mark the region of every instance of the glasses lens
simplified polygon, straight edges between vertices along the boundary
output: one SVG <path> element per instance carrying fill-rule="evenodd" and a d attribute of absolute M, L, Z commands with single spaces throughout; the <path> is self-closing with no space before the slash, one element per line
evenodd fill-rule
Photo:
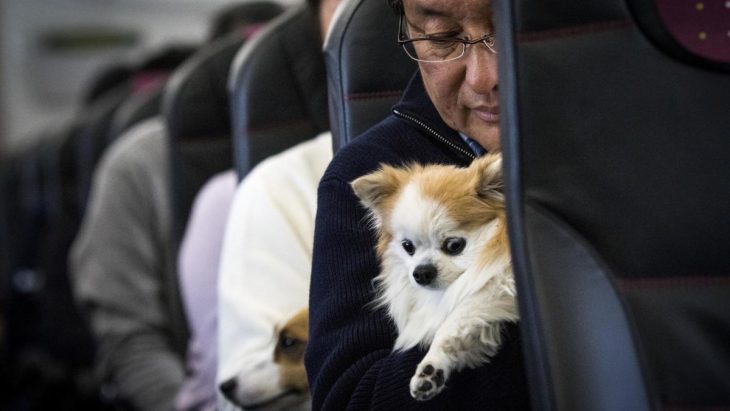
<path fill-rule="evenodd" d="M 404 44 L 404 48 L 407 54 L 414 60 L 428 62 L 436 62 L 452 60 L 460 57 L 464 52 L 464 44 L 460 42 L 448 39 L 417 39 Z"/>

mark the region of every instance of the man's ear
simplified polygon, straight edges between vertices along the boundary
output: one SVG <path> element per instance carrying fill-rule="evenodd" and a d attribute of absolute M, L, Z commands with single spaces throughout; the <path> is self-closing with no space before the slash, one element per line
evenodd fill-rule
<path fill-rule="evenodd" d="M 376 217 L 382 216 L 386 202 L 396 194 L 401 184 L 403 171 L 387 165 L 381 165 L 380 169 L 374 172 L 358 178 L 351 182 L 351 186 L 355 194 L 360 200 L 363 206 L 370 210 Z"/>
<path fill-rule="evenodd" d="M 502 157 L 500 153 L 488 154 L 475 160 L 470 167 L 475 169 L 477 176 L 477 187 L 476 191 L 478 196 L 486 200 L 504 202 L 504 184 L 502 166 Z"/>

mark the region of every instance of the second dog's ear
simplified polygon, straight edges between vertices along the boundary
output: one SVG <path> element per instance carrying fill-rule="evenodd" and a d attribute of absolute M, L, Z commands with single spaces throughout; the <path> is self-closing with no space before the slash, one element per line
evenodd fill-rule
<path fill-rule="evenodd" d="M 356 179 L 350 184 L 356 196 L 360 199 L 361 203 L 378 217 L 383 211 L 385 203 L 396 194 L 401 183 L 402 172 L 403 171 L 383 164 L 379 170 Z"/>
<path fill-rule="evenodd" d="M 504 201 L 504 184 L 502 168 L 502 155 L 498 153 L 496 154 L 489 154 L 475 160 L 471 167 L 476 168 L 478 185 L 477 190 L 477 195 L 487 200 L 502 202 Z"/>

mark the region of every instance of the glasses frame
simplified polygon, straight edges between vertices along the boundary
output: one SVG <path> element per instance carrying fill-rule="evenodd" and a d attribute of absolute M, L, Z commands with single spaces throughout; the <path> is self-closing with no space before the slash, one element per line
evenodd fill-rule
<path fill-rule="evenodd" d="M 466 53 L 467 46 L 482 42 L 488 50 L 494 54 L 497 54 L 497 50 L 486 41 L 489 40 L 494 44 L 495 35 L 491 33 L 473 40 L 470 40 L 458 37 L 449 37 L 437 38 L 428 36 L 412 38 L 407 38 L 403 32 L 403 28 L 405 17 L 405 13 L 401 10 L 399 21 L 397 43 L 403 48 L 405 53 L 412 59 L 418 62 L 433 63 L 441 63 L 453 61 L 463 57 Z M 425 40 L 450 41 L 462 44 L 462 52 L 458 56 L 443 60 L 423 60 L 410 55 L 406 48 L 407 45 L 418 41 L 423 41 Z"/>

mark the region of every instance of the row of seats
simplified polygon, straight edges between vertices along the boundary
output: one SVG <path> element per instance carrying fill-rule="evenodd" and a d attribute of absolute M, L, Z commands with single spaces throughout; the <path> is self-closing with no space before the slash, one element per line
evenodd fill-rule
<path fill-rule="evenodd" d="M 562 1 L 539 5 L 529 0 L 496 3 L 503 133 L 511 243 L 520 299 L 521 323 L 533 404 L 538 409 L 660 409 L 677 404 L 716 408 L 730 404 L 730 358 L 727 332 L 730 328 L 729 237 L 728 131 L 730 127 L 730 62 L 697 54 L 674 39 L 655 17 L 658 11 L 638 1 L 598 0 L 572 5 Z M 396 19 L 383 1 L 346 0 L 325 46 L 326 78 L 319 78 L 317 41 L 301 36 L 310 13 L 303 7 L 287 11 L 244 47 L 238 38 L 198 53 L 176 72 L 157 98 L 171 139 L 174 240 L 180 242 L 195 194 L 215 173 L 235 166 L 240 179 L 265 158 L 331 128 L 335 152 L 384 116 L 416 68 L 395 44 L 391 35 Z M 61 341 L 62 330 L 28 330 L 41 324 L 43 306 L 73 308 L 67 290 L 63 301 L 37 301 L 52 283 L 38 250 L 62 250 L 56 241 L 37 237 L 61 221 L 69 202 L 85 203 L 79 180 L 57 170 L 73 161 L 59 155 L 58 145 L 42 145 L 5 163 L 2 210 L 3 299 L 7 320 L 6 359 L 15 357 L 32 341 Z M 184 321 L 175 277 L 170 277 L 166 287 L 170 308 Z M 182 330 L 176 338 L 183 352 L 187 334 Z M 70 343 L 90 342 L 87 335 Z M 302 66 L 281 63 L 297 60 Z M 77 363 L 89 365 L 87 356 Z M 377 67 L 362 62 L 378 61 Z"/>

